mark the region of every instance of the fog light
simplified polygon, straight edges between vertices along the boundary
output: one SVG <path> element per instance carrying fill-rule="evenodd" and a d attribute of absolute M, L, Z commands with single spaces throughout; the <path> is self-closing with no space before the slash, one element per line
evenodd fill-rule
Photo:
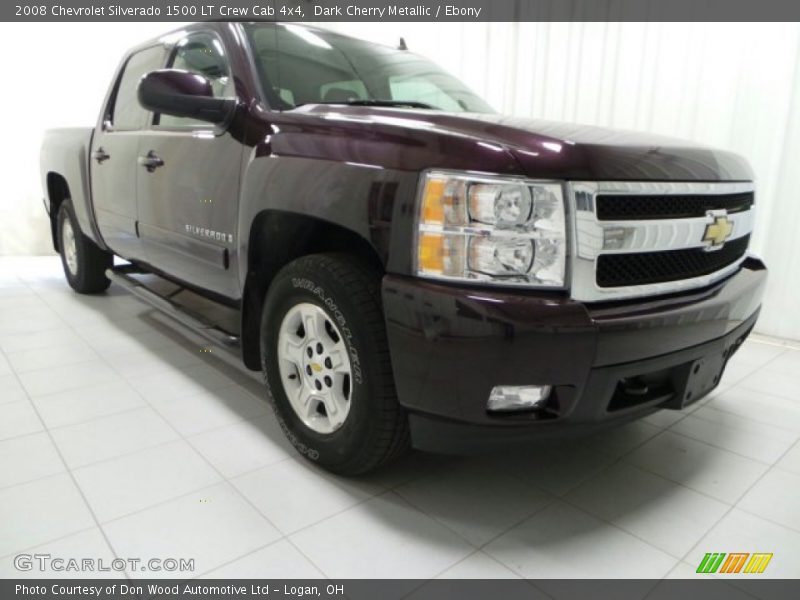
<path fill-rule="evenodd" d="M 551 391 L 552 387 L 548 385 L 541 386 L 497 386 L 492 389 L 487 405 L 487 410 L 495 412 L 503 412 L 527 410 L 543 407 L 547 400 Z"/>

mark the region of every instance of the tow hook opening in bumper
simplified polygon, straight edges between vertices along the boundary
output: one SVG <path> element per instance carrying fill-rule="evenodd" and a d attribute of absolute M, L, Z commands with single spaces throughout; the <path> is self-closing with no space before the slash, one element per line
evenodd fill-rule
<path fill-rule="evenodd" d="M 675 390 L 670 379 L 671 369 L 663 369 L 650 373 L 624 377 L 619 380 L 607 408 L 608 412 L 613 412 L 626 409 L 660 400 L 667 401 L 674 396 Z"/>
<path fill-rule="evenodd" d="M 742 334 L 731 341 L 719 351 L 702 357 L 667 368 L 641 374 L 627 375 L 619 380 L 607 408 L 609 413 L 636 407 L 645 404 L 656 404 L 661 408 L 679 410 L 702 398 L 716 387 L 720 381 L 728 360 L 742 344 L 752 329 L 752 325 Z"/>

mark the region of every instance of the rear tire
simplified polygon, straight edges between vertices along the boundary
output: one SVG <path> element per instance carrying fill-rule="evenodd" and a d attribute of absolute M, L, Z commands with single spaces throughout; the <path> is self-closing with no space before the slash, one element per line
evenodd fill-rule
<path fill-rule="evenodd" d="M 83 294 L 96 294 L 105 291 L 111 283 L 104 272 L 113 265 L 113 255 L 103 250 L 81 232 L 70 199 L 62 201 L 57 217 L 57 226 L 58 244 L 65 276 L 70 286 L 76 291 Z"/>
<path fill-rule="evenodd" d="M 318 254 L 297 259 L 282 269 L 271 283 L 263 308 L 260 333 L 262 366 L 270 402 L 286 437 L 303 456 L 332 472 L 344 475 L 359 475 L 375 469 L 402 454 L 409 446 L 407 414 L 397 402 L 380 295 L 381 273 L 355 257 L 339 254 Z"/>

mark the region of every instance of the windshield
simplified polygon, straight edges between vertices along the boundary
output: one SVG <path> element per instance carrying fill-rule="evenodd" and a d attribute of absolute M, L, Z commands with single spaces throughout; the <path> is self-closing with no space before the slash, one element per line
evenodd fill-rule
<path fill-rule="evenodd" d="M 270 106 L 280 110 L 287 110 L 308 103 L 343 103 L 437 109 L 452 112 L 494 112 L 486 103 L 463 84 L 434 64 L 412 53 L 354 39 L 332 33 L 291 24 L 259 23 L 244 25 L 254 54 L 257 70 Z"/>

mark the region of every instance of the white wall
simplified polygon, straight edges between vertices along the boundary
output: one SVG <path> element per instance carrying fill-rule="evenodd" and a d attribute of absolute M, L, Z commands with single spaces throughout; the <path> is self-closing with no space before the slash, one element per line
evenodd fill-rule
<path fill-rule="evenodd" d="M 94 126 L 101 104 L 118 63 L 127 48 L 178 27 L 181 23 L 0 23 L 0 55 L 4 57 L 5 72 L 0 89 L 0 113 L 3 123 L 0 144 L 0 255 L 21 254 L 42 254 L 52 252 L 39 178 L 39 150 L 43 133 L 47 128 Z"/>
<path fill-rule="evenodd" d="M 729 149 L 747 156 L 757 173 L 759 217 L 752 247 L 764 256 L 771 270 L 767 299 L 758 328 L 761 332 L 800 340 L 800 317 L 795 310 L 800 294 L 800 236 L 795 230 L 800 221 L 800 73 L 800 24 L 762 23 L 475 23 L 453 24 L 421 23 L 337 23 L 324 26 L 367 39 L 395 45 L 402 34 L 411 50 L 428 56 L 467 82 L 501 112 L 664 133 Z M 1 24 L 0 48 L 7 57 L 26 49 L 23 62 L 7 61 L 4 90 L 13 89 L 15 95 L 1 94 L 5 115 L 16 114 L 18 118 L 7 119 L 0 154 L 4 193 L 0 195 L 0 254 L 49 251 L 37 173 L 39 136 L 46 127 L 93 124 L 105 88 L 121 52 L 132 44 L 178 25 L 153 23 L 113 24 Z"/>

